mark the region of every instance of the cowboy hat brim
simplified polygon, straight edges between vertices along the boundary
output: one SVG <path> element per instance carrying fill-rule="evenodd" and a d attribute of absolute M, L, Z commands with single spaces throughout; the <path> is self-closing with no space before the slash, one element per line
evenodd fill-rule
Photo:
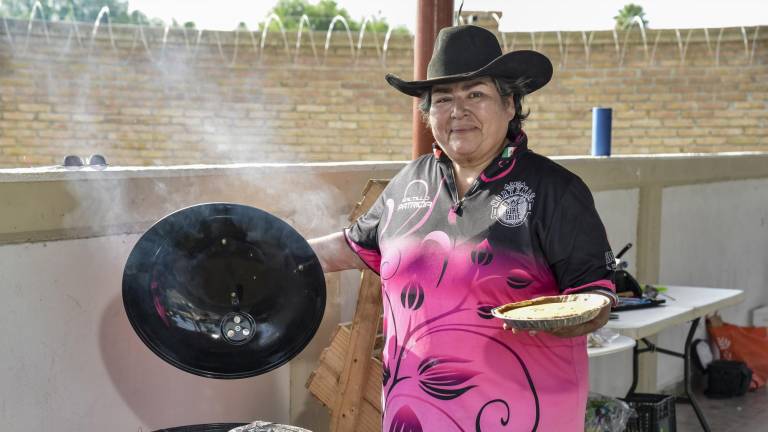
<path fill-rule="evenodd" d="M 474 71 L 424 80 L 406 81 L 393 74 L 387 74 L 385 78 L 390 85 L 405 94 L 416 97 L 421 97 L 423 93 L 435 85 L 472 79 L 484 76 L 498 77 L 524 80 L 525 93 L 529 94 L 545 86 L 551 79 L 553 72 L 552 64 L 546 56 L 535 51 L 527 50 L 518 50 L 501 55 L 483 67 Z"/>

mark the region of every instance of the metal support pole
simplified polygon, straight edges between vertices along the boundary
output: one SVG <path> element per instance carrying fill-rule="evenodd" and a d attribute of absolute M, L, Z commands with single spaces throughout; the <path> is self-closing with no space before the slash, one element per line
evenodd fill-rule
<path fill-rule="evenodd" d="M 639 342 L 637 342 L 633 348 L 632 374 L 632 382 L 630 387 L 625 397 L 625 398 L 629 398 L 630 396 L 634 394 L 637 386 L 638 378 L 638 365 L 640 350 L 638 347 Z"/>
<path fill-rule="evenodd" d="M 417 0 L 417 21 L 414 45 L 414 80 L 426 80 L 427 67 L 432 54 L 435 39 L 440 29 L 451 26 L 453 22 L 453 10 L 454 4 L 453 0 Z M 430 153 L 434 139 L 430 131 L 423 122 L 421 114 L 418 108 L 419 99 L 415 98 L 413 104 L 412 129 L 413 140 L 412 155 L 414 159 L 424 154 Z"/>
<path fill-rule="evenodd" d="M 693 337 L 699 322 L 701 318 L 697 318 L 692 321 L 685 343 L 684 368 L 684 385 L 685 391 L 688 401 L 694 410 L 701 425 L 704 431 L 710 432 L 711 430 L 707 420 L 703 412 L 699 406 L 693 394 L 692 386 L 690 381 L 691 369 L 691 349 Z"/>

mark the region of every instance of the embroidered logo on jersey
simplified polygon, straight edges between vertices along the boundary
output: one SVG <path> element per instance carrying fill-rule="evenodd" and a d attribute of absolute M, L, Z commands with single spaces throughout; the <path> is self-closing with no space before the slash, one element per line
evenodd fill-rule
<path fill-rule="evenodd" d="M 396 210 L 411 209 L 418 209 L 431 207 L 432 203 L 428 195 L 428 185 L 426 181 L 422 180 L 414 180 L 409 183 L 405 189 L 404 195 Z"/>
<path fill-rule="evenodd" d="M 535 195 L 524 182 L 510 182 L 504 186 L 504 190 L 498 195 L 493 197 L 491 204 L 491 217 L 506 226 L 513 227 L 522 225 L 526 220 L 531 211 Z"/>

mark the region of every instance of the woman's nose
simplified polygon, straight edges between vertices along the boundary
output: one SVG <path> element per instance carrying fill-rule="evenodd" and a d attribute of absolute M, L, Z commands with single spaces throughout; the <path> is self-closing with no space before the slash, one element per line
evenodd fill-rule
<path fill-rule="evenodd" d="M 451 118 L 458 118 L 462 117 L 466 115 L 466 108 L 465 101 L 461 98 L 454 98 L 451 114 Z"/>

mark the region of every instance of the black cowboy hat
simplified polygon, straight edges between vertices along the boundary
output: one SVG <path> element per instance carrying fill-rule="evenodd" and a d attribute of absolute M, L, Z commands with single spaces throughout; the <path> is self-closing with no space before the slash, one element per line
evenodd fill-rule
<path fill-rule="evenodd" d="M 419 97 L 434 85 L 472 79 L 484 76 L 490 76 L 524 80 L 526 93 L 530 93 L 541 88 L 549 82 L 553 73 L 553 68 L 549 58 L 535 51 L 525 50 L 515 51 L 503 54 L 496 36 L 488 30 L 473 24 L 442 28 L 437 37 L 432 57 L 428 66 L 426 80 L 406 81 L 392 74 L 385 75 L 387 82 L 400 91 L 411 96 Z"/>

